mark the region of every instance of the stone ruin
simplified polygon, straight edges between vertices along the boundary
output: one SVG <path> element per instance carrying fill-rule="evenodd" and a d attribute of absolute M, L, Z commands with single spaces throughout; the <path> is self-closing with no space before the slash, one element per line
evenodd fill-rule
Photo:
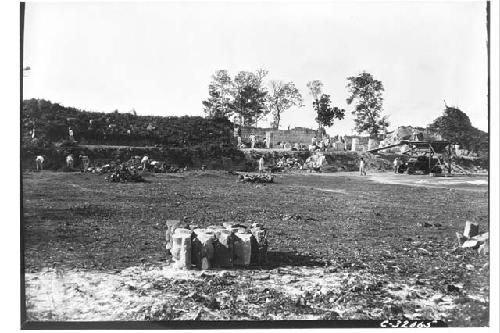
<path fill-rule="evenodd" d="M 471 221 L 466 221 L 466 222 L 463 234 L 456 233 L 459 244 L 462 248 L 471 248 L 476 250 L 480 254 L 489 254 L 489 232 L 479 234 L 479 223 Z"/>
<path fill-rule="evenodd" d="M 240 224 L 226 222 L 221 225 L 214 225 L 207 228 L 199 228 L 194 225 L 189 226 L 182 224 L 180 220 L 167 220 L 166 245 L 167 251 L 170 251 L 174 263 L 174 267 L 180 269 L 188 269 L 195 268 L 203 270 L 218 268 L 229 268 L 238 267 L 259 266 L 265 264 L 267 260 L 267 231 L 260 223 L 253 223 L 250 228 Z"/>

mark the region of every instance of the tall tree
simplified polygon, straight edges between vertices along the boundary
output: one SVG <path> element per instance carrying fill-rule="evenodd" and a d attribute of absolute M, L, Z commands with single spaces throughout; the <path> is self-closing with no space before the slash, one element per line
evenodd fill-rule
<path fill-rule="evenodd" d="M 240 71 L 235 77 L 233 81 L 233 86 L 232 93 L 234 110 L 244 121 L 246 125 L 252 125 L 267 114 L 265 106 L 267 91 L 263 85 L 263 80 L 268 73 L 268 71 L 259 68 L 255 73 L 246 71 Z"/>
<path fill-rule="evenodd" d="M 219 92 L 211 87 L 213 86 L 209 86 L 209 98 L 201 103 L 204 105 L 204 111 L 209 118 L 220 118 L 226 116 L 225 110 L 223 101 Z"/>
<path fill-rule="evenodd" d="M 376 138 L 379 132 L 385 130 L 389 125 L 387 117 L 381 115 L 383 108 L 383 100 L 382 93 L 384 89 L 382 82 L 376 79 L 369 73 L 363 72 L 357 76 L 349 77 L 347 79 L 348 83 L 347 85 L 350 95 L 347 99 L 347 105 L 355 104 L 352 114 L 356 116 L 355 121 L 355 130 L 359 133 L 368 133 L 371 137 Z"/>
<path fill-rule="evenodd" d="M 278 129 L 282 113 L 294 106 L 303 107 L 303 98 L 299 91 L 295 86 L 293 82 L 285 83 L 281 81 L 276 81 L 274 80 L 270 82 L 270 90 L 267 96 L 266 104 L 268 112 L 272 112 L 271 113 L 273 117 L 272 128 Z"/>
<path fill-rule="evenodd" d="M 253 125 L 266 114 L 265 102 L 266 98 L 267 92 L 258 90 L 258 89 L 252 86 L 244 86 L 238 93 L 235 97 L 234 106 L 237 111 L 235 112 L 242 118 L 245 125 Z"/>
<path fill-rule="evenodd" d="M 228 117 L 232 115 L 234 111 L 232 104 L 232 95 L 233 83 L 227 70 L 217 70 L 213 76 L 212 74 L 212 79 L 209 85 L 209 98 L 205 101 L 203 101 L 204 111 L 209 117 Z"/>
<path fill-rule="evenodd" d="M 313 102 L 313 106 L 317 114 L 316 120 L 321 130 L 325 127 L 329 127 L 333 125 L 334 119 L 343 120 L 345 115 L 345 110 L 337 107 L 333 107 L 329 104 L 331 104 L 330 95 L 323 94 Z"/>

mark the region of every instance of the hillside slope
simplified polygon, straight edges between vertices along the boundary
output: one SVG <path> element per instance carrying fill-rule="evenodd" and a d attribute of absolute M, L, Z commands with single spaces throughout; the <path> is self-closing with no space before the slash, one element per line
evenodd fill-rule
<path fill-rule="evenodd" d="M 69 127 L 73 130 L 75 140 L 80 144 L 109 145 L 144 146 L 152 146 L 159 145 L 171 147 L 180 147 L 216 144 L 230 144 L 232 139 L 232 125 L 228 119 L 206 119 L 202 117 L 194 117 L 186 116 L 178 117 L 140 116 L 129 113 L 120 113 L 116 111 L 112 113 L 92 112 L 85 111 L 44 100 L 30 99 L 23 102 L 21 117 L 23 143 L 32 141 L 32 130 L 35 129 L 35 139 L 44 143 L 45 145 L 69 139 Z"/>

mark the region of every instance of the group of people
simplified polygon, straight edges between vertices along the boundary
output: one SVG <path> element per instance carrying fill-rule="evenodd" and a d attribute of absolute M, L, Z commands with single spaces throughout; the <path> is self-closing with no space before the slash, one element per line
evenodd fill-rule
<path fill-rule="evenodd" d="M 135 156 L 135 159 L 140 160 L 140 164 L 143 170 L 147 170 L 149 166 L 155 167 L 161 163 L 150 159 L 147 155 L 146 155 L 141 158 L 140 156 Z M 82 172 L 88 172 L 90 165 L 90 160 L 88 156 L 82 154 L 77 157 L 81 162 Z M 38 155 L 35 157 L 36 171 L 43 171 L 44 165 L 46 158 L 42 155 Z M 70 170 L 74 169 L 75 162 L 75 158 L 73 154 L 70 154 L 65 157 L 66 168 Z"/>
<path fill-rule="evenodd" d="M 43 171 L 43 167 L 45 162 L 45 157 L 42 155 L 37 155 L 35 159 L 36 169 L 38 171 Z M 83 172 L 87 171 L 90 165 L 90 160 L 88 156 L 86 155 L 79 155 L 79 159 L 81 160 Z M 75 159 L 73 155 L 74 154 L 70 154 L 65 157 L 66 166 L 69 170 L 74 168 L 74 163 Z"/>

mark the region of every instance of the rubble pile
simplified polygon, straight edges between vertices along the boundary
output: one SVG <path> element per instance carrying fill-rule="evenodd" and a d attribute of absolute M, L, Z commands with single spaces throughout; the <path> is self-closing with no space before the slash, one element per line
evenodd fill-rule
<path fill-rule="evenodd" d="M 479 254 L 489 254 L 489 232 L 479 234 L 479 224 L 475 222 L 466 221 L 466 223 L 463 234 L 457 232 L 456 234 L 459 245 L 463 248 L 468 248 L 477 250 Z"/>
<path fill-rule="evenodd" d="M 265 174 L 251 175 L 246 174 L 244 175 L 239 175 L 239 179 L 237 179 L 241 182 L 260 183 L 274 183 L 274 178 L 273 176 L 269 174 Z"/>
<path fill-rule="evenodd" d="M 107 173 L 113 170 L 115 168 L 110 164 L 106 164 L 102 166 L 97 166 L 89 167 L 87 170 L 88 172 L 102 174 Z"/>
<path fill-rule="evenodd" d="M 290 157 L 285 159 L 285 157 L 281 157 L 277 162 L 274 168 L 272 169 L 275 169 L 279 171 L 292 170 L 300 170 L 302 169 L 302 165 L 301 160 L 295 157 Z"/>
<path fill-rule="evenodd" d="M 109 175 L 105 177 L 105 181 L 112 182 L 144 182 L 145 180 L 136 170 L 130 171 L 129 169 L 123 168 L 115 170 Z"/>
<path fill-rule="evenodd" d="M 167 228 L 166 233 L 166 245 L 167 251 L 171 253 L 175 268 L 184 269 L 188 269 L 195 268 L 203 270 L 218 268 L 229 268 L 238 267 L 259 266 L 265 264 L 267 260 L 267 251 L 268 247 L 267 238 L 267 231 L 260 223 L 254 223 L 249 227 L 239 224 L 227 222 L 222 225 L 213 225 L 206 228 L 199 228 L 195 225 L 182 224 L 180 220 L 168 220 L 166 223 Z"/>
<path fill-rule="evenodd" d="M 102 174 L 106 174 L 111 172 L 115 174 L 115 176 L 111 178 L 116 178 L 117 170 L 127 169 L 129 173 L 133 174 L 139 171 L 147 171 L 155 173 L 176 173 L 186 171 L 188 167 L 182 168 L 175 167 L 173 166 L 167 165 L 163 162 L 156 161 L 154 160 L 150 162 L 147 165 L 145 170 L 143 170 L 143 166 L 140 161 L 136 156 L 125 162 L 120 164 L 119 162 L 113 162 L 100 166 L 94 166 L 86 168 L 86 172 L 93 173 Z M 202 166 L 202 170 L 207 168 L 206 166 Z"/>
<path fill-rule="evenodd" d="M 163 173 L 167 172 L 167 168 L 164 163 L 154 160 L 150 160 L 146 166 L 146 170 L 155 173 Z M 143 166 L 141 162 L 141 157 L 137 155 L 133 157 L 126 162 L 124 164 L 127 169 L 134 170 L 143 170 Z"/>
<path fill-rule="evenodd" d="M 319 153 L 316 153 L 307 158 L 302 168 L 307 169 L 311 171 L 313 170 L 319 172 L 321 171 L 321 167 L 327 165 L 326 159 L 324 155 Z"/>
<path fill-rule="evenodd" d="M 378 155 L 370 154 L 367 153 L 362 155 L 365 161 L 365 167 L 371 171 L 379 171 L 392 170 L 393 168 L 393 164 L 389 161 L 385 159 Z"/>

